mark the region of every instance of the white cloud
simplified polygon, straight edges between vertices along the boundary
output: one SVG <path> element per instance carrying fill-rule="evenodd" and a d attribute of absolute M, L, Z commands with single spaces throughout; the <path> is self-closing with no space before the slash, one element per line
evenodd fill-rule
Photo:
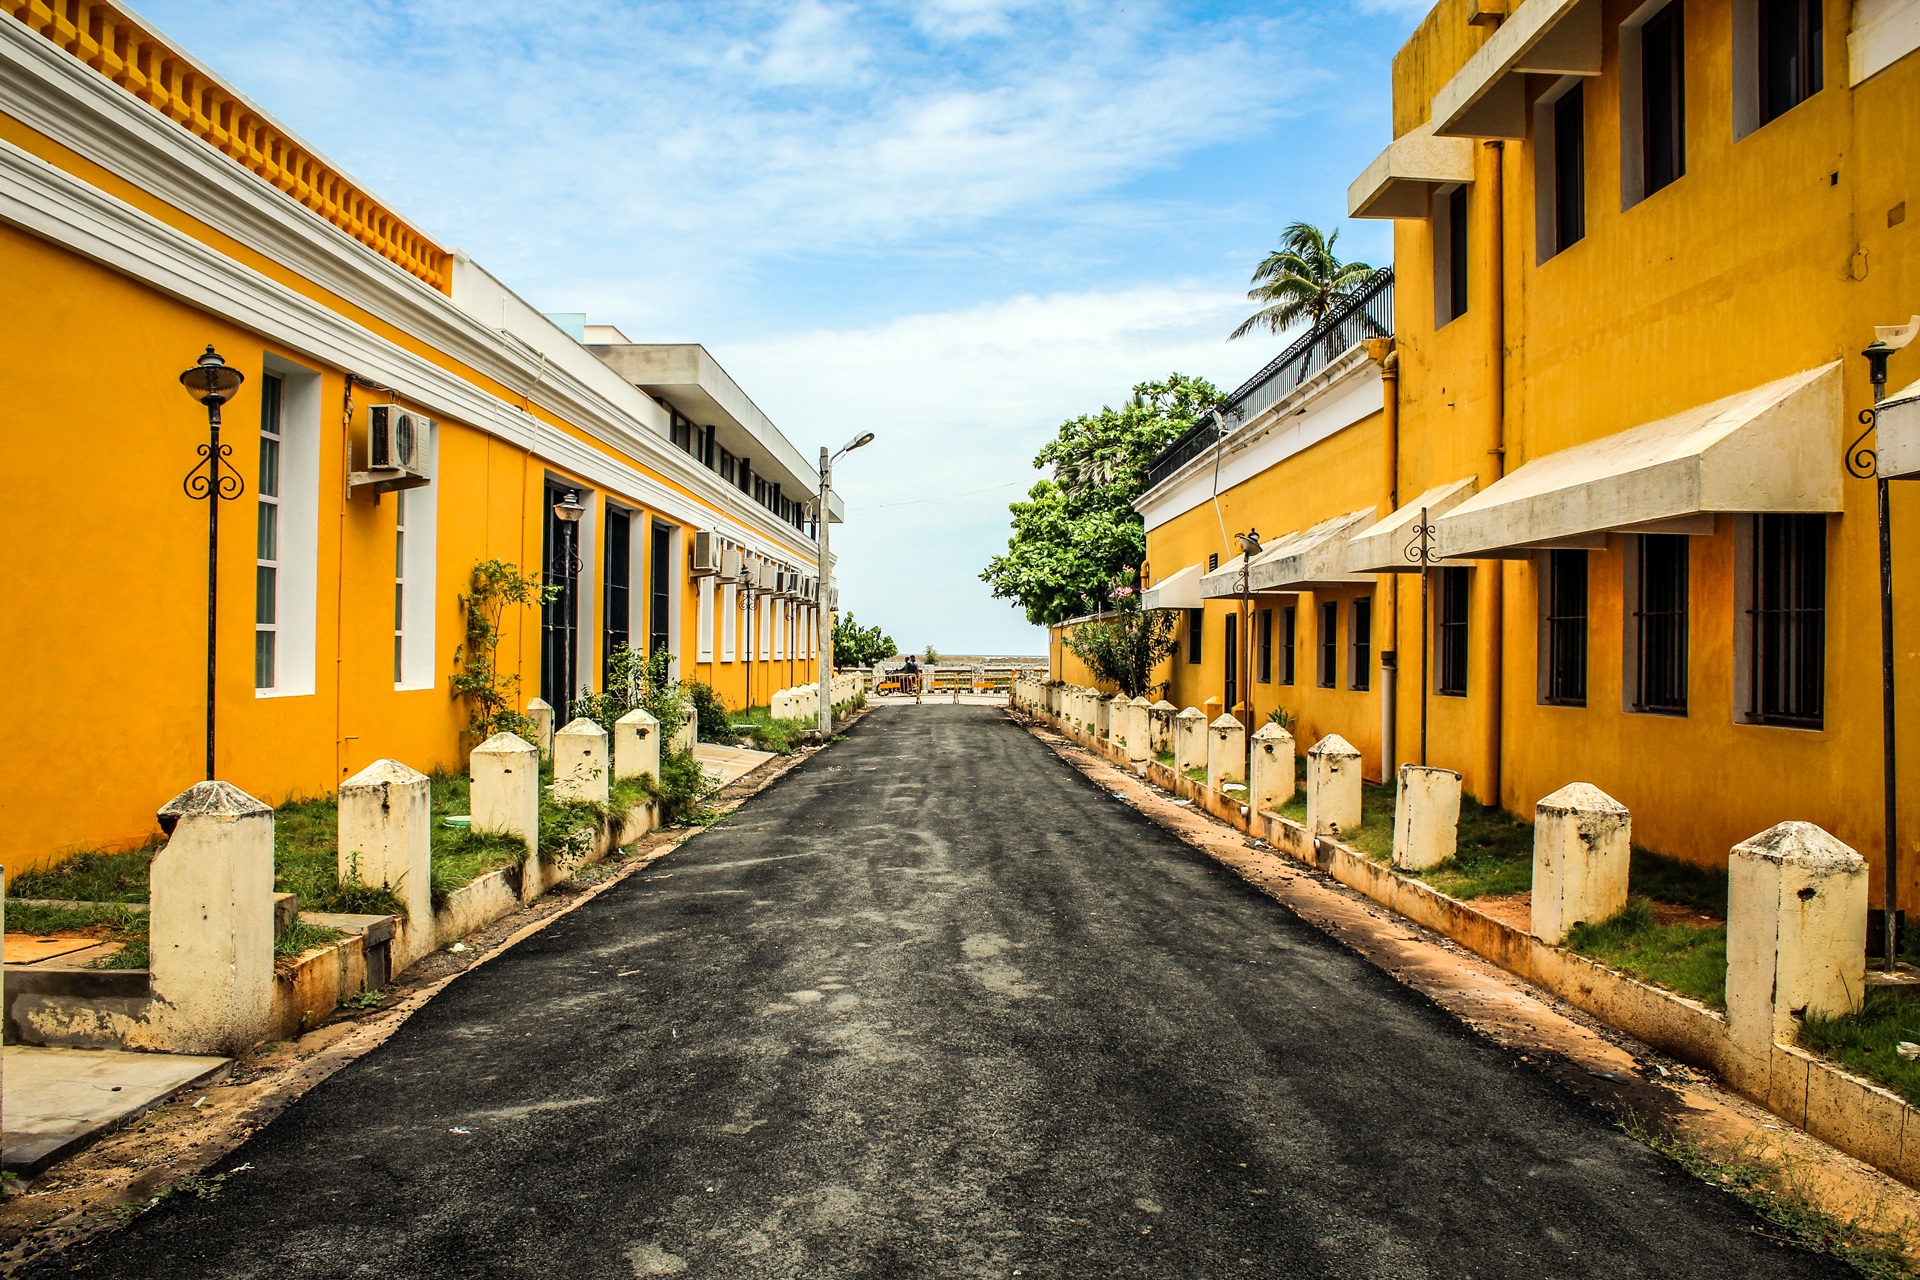
<path fill-rule="evenodd" d="M 961 310 L 908 316 L 864 329 L 807 331 L 717 348 L 716 355 L 808 457 L 867 428 L 878 433 L 874 445 L 842 461 L 835 480 L 848 506 L 848 521 L 833 533 L 842 561 L 843 602 L 868 622 L 881 622 L 903 646 L 933 644 L 948 651 L 1042 652 L 1045 637 L 1005 602 L 994 601 L 978 576 L 989 557 L 1005 548 L 1008 506 L 1038 478 L 1029 463 L 1062 419 L 1123 400 L 1134 383 L 1175 371 L 1205 375 L 1229 389 L 1272 355 L 1271 343 L 1225 343 L 1222 339 L 1246 306 L 1236 293 L 1197 287 L 1145 286 L 1126 290 L 1020 297 Z"/>

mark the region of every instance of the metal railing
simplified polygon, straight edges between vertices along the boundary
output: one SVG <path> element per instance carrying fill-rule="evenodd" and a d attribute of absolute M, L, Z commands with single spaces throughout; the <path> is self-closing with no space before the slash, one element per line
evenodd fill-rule
<path fill-rule="evenodd" d="M 1157 456 L 1147 467 L 1147 487 L 1153 487 L 1211 448 L 1222 435 L 1222 413 L 1236 423 L 1248 422 L 1282 399 L 1366 338 L 1389 336 L 1393 331 L 1394 276 L 1391 268 L 1381 268 L 1328 319 L 1291 343 L 1284 351 L 1225 398 L 1218 410 L 1208 412 Z"/>

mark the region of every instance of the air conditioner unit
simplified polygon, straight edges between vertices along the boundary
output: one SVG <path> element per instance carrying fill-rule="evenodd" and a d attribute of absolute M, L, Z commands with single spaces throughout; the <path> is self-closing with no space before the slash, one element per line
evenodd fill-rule
<path fill-rule="evenodd" d="M 817 600 L 817 579 L 810 575 L 803 575 L 801 579 L 800 594 L 802 599 L 811 602 Z"/>
<path fill-rule="evenodd" d="M 382 493 L 425 486 L 431 482 L 427 461 L 432 421 L 398 405 L 376 405 L 371 407 L 367 443 L 367 470 L 349 473 L 349 490 L 370 489 L 377 496 Z"/>
<path fill-rule="evenodd" d="M 739 579 L 742 560 L 742 552 L 740 548 L 731 544 L 726 544 L 722 552 L 720 572 L 722 577 L 728 579 Z"/>
<path fill-rule="evenodd" d="M 691 573 L 695 578 L 712 576 L 720 572 L 721 542 L 719 535 L 711 530 L 701 530 L 694 533 L 692 554 Z"/>
<path fill-rule="evenodd" d="M 787 569 L 780 576 L 779 594 L 786 598 L 798 597 L 800 576 L 797 570 Z"/>
<path fill-rule="evenodd" d="M 837 611 L 839 604 L 839 591 L 837 587 L 834 587 L 829 590 L 828 597 L 828 609 Z"/>
<path fill-rule="evenodd" d="M 755 589 L 763 593 L 772 592 L 775 588 L 777 571 L 771 562 L 761 561 L 757 565 L 754 583 Z"/>

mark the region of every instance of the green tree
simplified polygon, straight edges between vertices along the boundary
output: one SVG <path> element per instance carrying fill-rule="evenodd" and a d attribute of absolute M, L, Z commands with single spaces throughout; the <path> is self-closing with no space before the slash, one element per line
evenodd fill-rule
<path fill-rule="evenodd" d="M 1066 646 L 1087 665 L 1099 680 L 1117 685 L 1124 697 L 1141 697 L 1153 687 L 1153 670 L 1174 652 L 1177 642 L 1174 610 L 1145 611 L 1141 606 L 1141 595 L 1130 576 L 1107 590 L 1113 611 L 1105 617 L 1076 626 L 1065 638 Z"/>
<path fill-rule="evenodd" d="M 1045 625 L 1106 608 L 1113 583 L 1128 580 L 1145 555 L 1144 526 L 1131 504 L 1145 490 L 1147 464 L 1219 400 L 1218 391 L 1208 380 L 1172 373 L 1165 381 L 1139 383 L 1127 404 L 1067 420 L 1035 459 L 1035 467 L 1050 469 L 1053 477 L 1036 482 L 1024 501 L 1011 503 L 1012 529 L 1006 553 L 993 557 L 981 575 L 996 597 L 1018 601 L 1032 624 Z"/>
<path fill-rule="evenodd" d="M 833 659 L 835 667 L 847 669 L 869 667 L 875 662 L 894 656 L 898 651 L 896 644 L 878 625 L 861 629 L 850 610 L 835 621 L 833 632 Z"/>
<path fill-rule="evenodd" d="M 545 585 L 538 574 L 521 574 L 515 564 L 494 558 L 476 564 L 471 576 L 469 592 L 457 596 L 465 616 L 465 635 L 455 654 L 456 670 L 450 681 L 455 695 L 466 700 L 469 706 L 468 737 L 480 741 L 500 732 L 513 732 L 532 737 L 532 721 L 516 708 L 520 676 L 499 670 L 498 651 L 503 634 L 503 620 L 507 609 L 543 605 L 558 594 L 561 587 Z"/>
<path fill-rule="evenodd" d="M 1334 251 L 1338 230 L 1327 236 L 1311 224 L 1296 221 L 1285 229 L 1278 248 L 1267 255 L 1255 270 L 1247 299 L 1264 305 L 1229 334 L 1230 341 L 1262 329 L 1277 334 L 1304 320 L 1309 328 L 1318 325 L 1348 300 L 1374 276 L 1375 269 L 1362 262 L 1342 262 Z"/>

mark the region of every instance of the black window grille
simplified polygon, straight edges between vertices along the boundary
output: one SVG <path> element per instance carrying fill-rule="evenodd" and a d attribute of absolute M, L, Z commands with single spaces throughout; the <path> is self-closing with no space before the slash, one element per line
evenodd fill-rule
<path fill-rule="evenodd" d="M 1273 683 L 1273 634 L 1274 612 L 1271 608 L 1259 611 L 1256 635 L 1257 657 L 1257 679 L 1259 683 Z"/>
<path fill-rule="evenodd" d="M 1638 607 L 1635 612 L 1637 677 L 1634 706 L 1637 711 L 1685 716 L 1688 705 L 1689 539 L 1683 535 L 1644 535 L 1639 539 L 1637 581 Z"/>
<path fill-rule="evenodd" d="M 1230 714 L 1239 701 L 1239 678 L 1240 656 L 1238 638 L 1238 615 L 1234 613 L 1225 614 L 1223 630 L 1225 667 L 1224 695 L 1225 709 Z"/>
<path fill-rule="evenodd" d="M 1370 689 L 1371 653 L 1371 597 L 1359 597 L 1352 601 L 1349 634 L 1349 686 L 1352 690 L 1363 691 Z"/>
<path fill-rule="evenodd" d="M 1468 306 L 1468 194 L 1466 186 L 1458 186 L 1448 195 L 1449 207 L 1449 319 L 1457 318 L 1466 313 Z"/>
<path fill-rule="evenodd" d="M 608 506 L 605 557 L 605 587 L 602 688 L 607 687 L 608 666 L 614 654 L 631 643 L 630 622 L 631 545 L 632 513 Z"/>
<path fill-rule="evenodd" d="M 1320 623 L 1318 641 L 1318 686 L 1325 688 L 1333 688 L 1337 686 L 1338 602 L 1328 600 L 1320 606 Z"/>
<path fill-rule="evenodd" d="M 649 577 L 649 656 L 670 647 L 670 617 L 672 570 L 672 526 L 656 521 L 651 524 L 651 559 Z"/>
<path fill-rule="evenodd" d="M 1642 26 L 1641 47 L 1644 189 L 1649 196 L 1685 173 L 1684 49 L 1681 0 L 1676 0 Z"/>
<path fill-rule="evenodd" d="M 541 697 L 553 707 L 555 715 L 563 721 L 578 689 L 576 677 L 579 563 L 577 541 L 579 525 L 561 520 L 553 508 L 568 490 L 551 485 L 546 489 L 544 544 L 544 579 L 546 586 L 559 589 L 542 607 Z"/>
<path fill-rule="evenodd" d="M 1289 686 L 1296 684 L 1296 657 L 1297 609 L 1293 605 L 1282 608 L 1281 647 L 1281 684 Z"/>
<path fill-rule="evenodd" d="M 1759 73 L 1762 123 L 1770 122 L 1823 88 L 1823 0 L 1760 0 L 1759 31 Z"/>
<path fill-rule="evenodd" d="M 1826 519 L 1818 515 L 1756 515 L 1753 536 L 1751 600 L 1751 720 L 1760 723 L 1815 728 L 1822 726 L 1824 705 L 1824 628 Z"/>
<path fill-rule="evenodd" d="M 1583 86 L 1577 83 L 1554 102 L 1552 109 L 1554 136 L 1554 208 L 1555 252 L 1563 251 L 1584 237 L 1584 127 Z"/>
<path fill-rule="evenodd" d="M 1470 569 L 1450 566 L 1438 570 L 1438 598 L 1435 674 L 1435 694 L 1459 697 L 1466 695 L 1468 678 L 1468 636 Z"/>
<path fill-rule="evenodd" d="M 1545 619 L 1545 673 L 1543 701 L 1552 705 L 1585 706 L 1587 689 L 1588 571 L 1587 552 L 1576 550 L 1552 550 L 1547 553 L 1547 599 Z"/>
<path fill-rule="evenodd" d="M 1199 665 L 1203 660 L 1204 609 L 1187 609 L 1187 662 L 1192 665 Z"/>

